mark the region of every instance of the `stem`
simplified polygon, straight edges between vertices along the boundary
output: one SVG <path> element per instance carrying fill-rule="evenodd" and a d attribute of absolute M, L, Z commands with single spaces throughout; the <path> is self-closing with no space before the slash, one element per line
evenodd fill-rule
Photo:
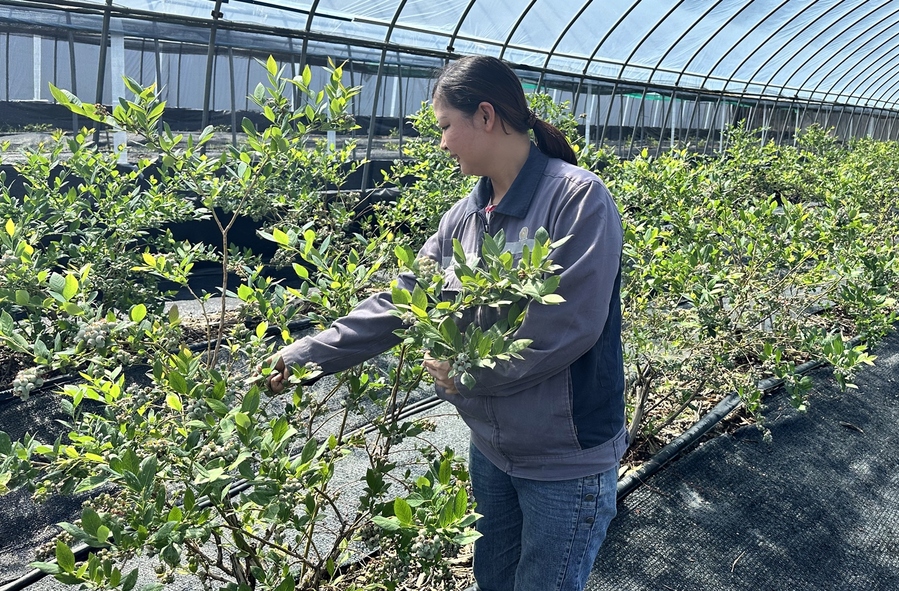
<path fill-rule="evenodd" d="M 313 421 L 323 407 L 330 399 L 345 383 L 346 379 L 342 376 L 331 390 L 318 402 L 311 411 L 307 428 L 307 438 L 310 438 L 314 435 L 315 431 L 313 427 Z"/>

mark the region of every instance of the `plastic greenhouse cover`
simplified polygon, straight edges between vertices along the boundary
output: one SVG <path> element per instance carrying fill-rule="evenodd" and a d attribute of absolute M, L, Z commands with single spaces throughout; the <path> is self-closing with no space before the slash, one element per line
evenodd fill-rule
<path fill-rule="evenodd" d="M 220 5 L 224 20 L 292 30 L 367 44 L 370 55 L 378 55 L 381 43 L 410 52 L 437 55 L 448 53 L 494 55 L 535 70 L 610 82 L 634 82 L 662 88 L 679 88 L 753 96 L 822 100 L 893 107 L 899 92 L 899 69 L 892 66 L 899 57 L 899 3 L 891 0 L 517 0 L 229 0 Z M 215 0 L 118 0 L 114 6 L 209 20 Z M 102 8 L 104 0 L 87 0 Z"/>

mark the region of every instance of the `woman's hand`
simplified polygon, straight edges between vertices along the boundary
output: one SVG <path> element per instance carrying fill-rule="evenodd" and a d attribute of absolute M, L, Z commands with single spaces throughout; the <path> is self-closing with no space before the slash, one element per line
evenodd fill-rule
<path fill-rule="evenodd" d="M 451 366 L 449 362 L 436 360 L 426 353 L 422 364 L 425 369 L 434 380 L 436 385 L 444 390 L 448 394 L 458 394 L 455 384 L 454 379 L 448 376 Z"/>
<path fill-rule="evenodd" d="M 290 375 L 282 358 L 279 356 L 269 358 L 263 366 L 272 368 L 271 372 L 264 378 L 264 383 L 268 390 L 276 394 L 284 390 L 284 383 Z"/>

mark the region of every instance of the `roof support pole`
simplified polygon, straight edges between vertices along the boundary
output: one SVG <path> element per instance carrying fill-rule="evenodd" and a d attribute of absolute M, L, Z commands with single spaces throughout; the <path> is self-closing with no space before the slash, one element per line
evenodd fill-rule
<path fill-rule="evenodd" d="M 71 80 L 70 81 L 72 91 L 77 97 L 77 83 L 76 66 L 75 49 L 74 34 L 70 25 L 68 32 L 69 51 L 70 73 Z M 78 129 L 78 116 L 73 111 L 72 116 L 72 129 L 73 133 L 77 133 Z M 69 12 L 66 12 L 66 18 L 67 24 L 71 25 L 71 16 Z"/>
<path fill-rule="evenodd" d="M 112 0 L 107 0 L 106 5 L 104 10 L 100 40 L 100 50 L 99 54 L 97 82 L 95 96 L 95 104 L 102 104 L 103 92 L 105 81 L 105 76 L 107 57 L 107 50 L 110 22 L 110 12 L 112 5 Z M 99 144 L 100 130 L 98 125 L 94 132 L 94 136 L 93 140 L 95 145 Z"/>
<path fill-rule="evenodd" d="M 229 46 L 228 51 L 230 79 L 230 92 L 231 128 L 232 144 L 235 148 L 237 145 L 237 123 L 235 77 L 234 58 L 233 47 Z"/>
<path fill-rule="evenodd" d="M 371 173 L 370 159 L 374 137 L 375 123 L 381 90 L 388 46 L 397 22 L 405 6 L 407 0 L 402 0 L 397 8 L 386 34 L 384 43 L 381 53 L 378 69 L 368 133 L 365 160 L 363 167 L 361 183 L 361 190 L 363 193 L 368 189 Z"/>
<path fill-rule="evenodd" d="M 163 76 L 161 62 L 161 49 L 158 37 L 154 39 L 154 50 L 155 72 L 155 90 L 158 95 L 163 87 Z M 162 117 L 157 122 L 157 131 L 162 132 Z"/>
<path fill-rule="evenodd" d="M 630 158 L 633 148 L 637 130 L 636 129 L 638 122 L 640 126 L 640 138 L 642 143 L 644 136 L 645 126 L 643 122 L 645 104 L 646 100 L 647 88 L 644 88 L 639 105 L 636 119 L 635 120 L 634 130 L 631 136 L 631 140 L 628 148 L 627 157 Z"/>
<path fill-rule="evenodd" d="M 207 52 L 203 107 L 201 129 L 205 129 L 209 123 L 210 98 L 214 65 L 215 50 L 218 22 L 222 16 L 221 9 L 222 0 L 216 0 L 215 6 L 212 12 L 212 23 Z"/>

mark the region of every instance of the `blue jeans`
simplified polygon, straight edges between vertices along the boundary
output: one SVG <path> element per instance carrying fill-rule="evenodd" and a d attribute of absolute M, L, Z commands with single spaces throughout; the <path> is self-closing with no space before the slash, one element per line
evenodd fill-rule
<path fill-rule="evenodd" d="M 479 591 L 583 591 L 610 522 L 616 514 L 617 467 L 597 475 L 564 481 L 540 481 L 511 477 L 494 466 L 475 446 L 471 444 L 469 466 L 477 513 L 484 516 L 475 523 L 482 536 L 475 542 L 473 570 Z"/>

